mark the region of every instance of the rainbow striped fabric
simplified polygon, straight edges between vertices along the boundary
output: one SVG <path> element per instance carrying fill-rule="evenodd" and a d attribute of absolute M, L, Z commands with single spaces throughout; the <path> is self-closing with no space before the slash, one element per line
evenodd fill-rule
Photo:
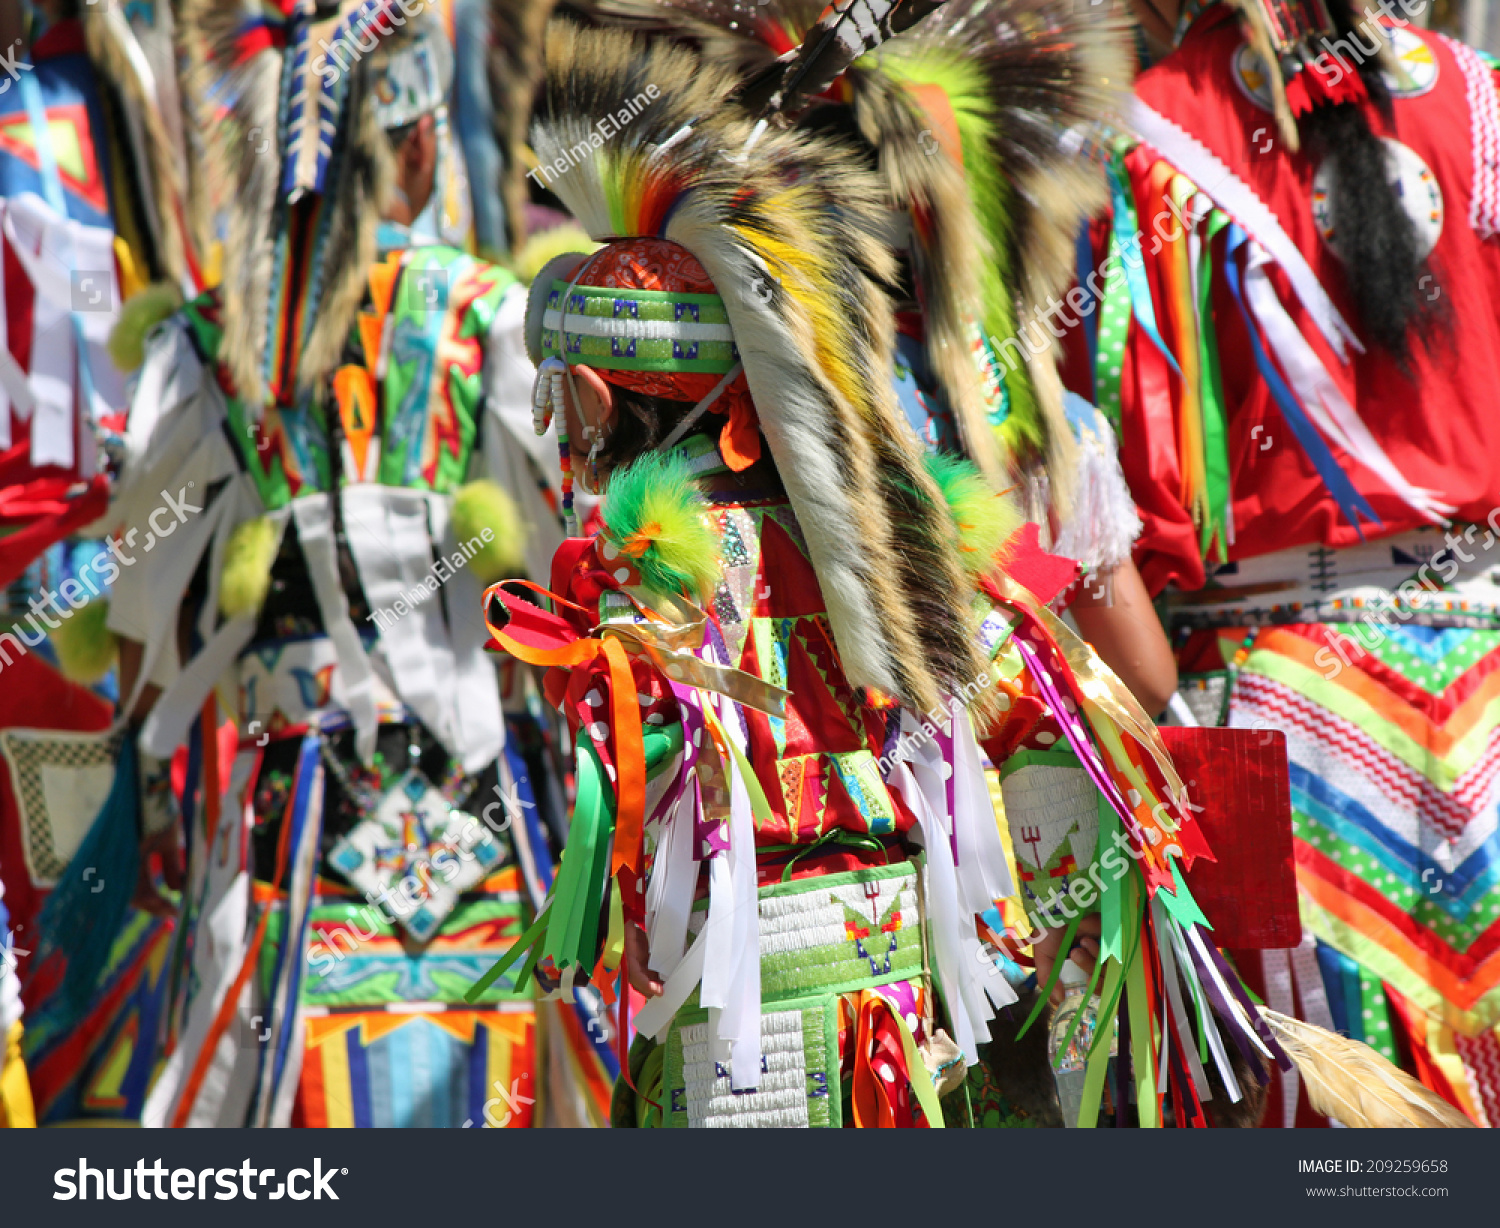
<path fill-rule="evenodd" d="M 1391 1045 L 1383 996 L 1368 990 L 1381 982 L 1409 1040 L 1429 1051 L 1414 1058 L 1418 1071 L 1431 1084 L 1446 1080 L 1453 1095 L 1476 1119 L 1500 1126 L 1500 837 L 1496 833 L 1500 785 L 1500 630 L 1391 623 L 1379 635 L 1354 624 L 1290 623 L 1257 631 L 1230 695 L 1229 724 L 1286 731 L 1290 764 L 1298 873 L 1305 925 L 1325 948 L 1324 981 L 1344 1002 L 1348 1026 L 1382 1049 Z"/>

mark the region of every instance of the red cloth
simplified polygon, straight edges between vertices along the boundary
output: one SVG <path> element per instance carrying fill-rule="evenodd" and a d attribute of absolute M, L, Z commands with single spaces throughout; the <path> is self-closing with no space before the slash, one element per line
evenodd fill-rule
<path fill-rule="evenodd" d="M 48 547 L 96 520 L 106 512 L 108 503 L 107 478 L 97 474 L 83 493 L 71 498 L 64 497 L 56 488 L 70 484 L 52 479 L 40 479 L 22 486 L 0 487 L 0 527 L 9 521 L 23 526 L 0 538 L 0 588 L 8 586 Z M 4 458 L 0 458 L 0 476 L 4 471 Z"/>
<path fill-rule="evenodd" d="M 1439 67 L 1435 87 L 1420 97 L 1395 99 L 1393 126 L 1366 104 L 1373 130 L 1408 145 L 1431 168 L 1442 189 L 1445 216 L 1441 236 L 1430 259 L 1452 332 L 1428 350 L 1415 344 L 1409 380 L 1390 357 L 1373 347 L 1342 367 L 1278 269 L 1269 270 L 1278 298 L 1396 466 L 1416 485 L 1435 489 L 1458 508 L 1458 520 L 1480 523 L 1500 501 L 1500 414 L 1494 413 L 1500 368 L 1500 239 L 1481 240 L 1469 224 L 1473 160 L 1465 78 L 1451 51 L 1436 35 L 1408 26 L 1430 49 Z M 1307 152 L 1259 151 L 1275 122 L 1244 95 L 1233 80 L 1230 62 L 1243 38 L 1233 20 L 1216 20 L 1212 12 L 1191 29 L 1178 50 L 1137 78 L 1136 93 L 1145 103 L 1206 145 L 1268 205 L 1357 334 L 1360 317 L 1348 294 L 1342 265 L 1315 228 L 1310 194 L 1317 161 Z M 1237 538 L 1229 558 L 1242 559 L 1313 543 L 1342 548 L 1359 540 L 1287 429 L 1254 364 L 1244 326 L 1216 259 L 1213 304 L 1228 418 L 1227 442 Z M 1122 381 L 1121 461 L 1145 522 L 1135 557 L 1153 594 L 1170 584 L 1192 591 L 1205 582 L 1197 531 L 1181 502 L 1175 436 L 1176 376 L 1151 384 L 1163 361 L 1138 327 L 1132 326 Z M 1334 453 L 1383 523 L 1365 528 L 1368 538 L 1399 532 L 1427 523 L 1377 478 L 1333 446 Z M 1146 177 L 1158 154 L 1143 146 L 1127 157 L 1140 224 L 1146 232 L 1163 205 L 1147 198 Z M 1067 383 L 1083 395 L 1092 392 L 1085 341 L 1075 334 L 1068 339 Z M 1095 260 L 1102 263 L 1106 230 L 1095 225 Z M 1159 323 L 1165 316 L 1159 285 L 1152 285 Z"/>
<path fill-rule="evenodd" d="M 1292 835 L 1292 822 L 1285 735 L 1277 730 L 1165 727 L 1159 730 L 1192 802 L 1196 821 L 1213 855 L 1198 859 L 1185 874 L 1185 882 L 1213 929 L 1213 942 L 1222 947 L 1263 949 L 1295 947 L 1301 935 Z M 1255 900 L 1254 908 L 1245 908 L 1245 900 Z"/>
<path fill-rule="evenodd" d="M 33 653 L 18 656 L 16 645 L 7 639 L 2 645 L 11 662 L 0 667 L 0 728 L 26 727 L 75 732 L 96 732 L 108 728 L 113 715 L 111 706 L 87 688 L 64 679 L 51 665 Z M 49 891 L 33 884 L 26 868 L 20 816 L 5 758 L 0 757 L 0 878 L 4 881 L 6 906 L 11 916 L 18 948 L 36 949 L 32 924 Z"/>

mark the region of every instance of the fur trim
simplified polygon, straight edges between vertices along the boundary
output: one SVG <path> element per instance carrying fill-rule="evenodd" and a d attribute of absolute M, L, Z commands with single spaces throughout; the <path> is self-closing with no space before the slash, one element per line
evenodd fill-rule
<path fill-rule="evenodd" d="M 544 165 L 568 164 L 548 185 L 596 239 L 649 234 L 677 242 L 698 258 L 724 299 L 760 422 L 806 538 L 846 673 L 853 685 L 879 689 L 927 710 L 980 671 L 980 661 L 968 629 L 967 587 L 947 511 L 884 376 L 893 364 L 893 310 L 885 290 L 896 274 L 893 257 L 878 237 L 884 221 L 879 184 L 844 146 L 797 131 L 758 128 L 729 100 L 738 78 L 679 46 L 554 21 L 547 31 L 547 81 L 532 141 Z M 607 141 L 595 142 L 597 119 L 640 97 L 650 100 Z"/>
<path fill-rule="evenodd" d="M 176 79 L 169 63 L 151 72 L 155 93 L 150 92 L 139 68 L 153 70 L 135 29 L 118 0 L 92 0 L 79 11 L 89 60 L 120 96 L 127 108 L 124 138 L 133 152 L 144 180 L 141 197 L 159 269 L 155 273 L 168 277 L 180 287 L 190 285 L 188 256 L 193 240 L 186 230 L 188 216 L 183 121 Z M 147 22 L 164 44 L 156 59 L 167 59 L 173 46 L 172 6 L 156 6 Z"/>
<path fill-rule="evenodd" d="M 486 587 L 505 577 L 517 574 L 524 569 L 527 528 L 516 505 L 507 492 L 491 480 L 478 480 L 462 486 L 454 495 L 450 515 L 453 532 L 460 544 L 478 539 L 482 543 L 471 559 L 470 568 L 477 580 Z"/>
<path fill-rule="evenodd" d="M 224 312 L 224 332 L 219 354 L 249 415 L 257 419 L 270 394 L 262 377 L 278 244 L 286 240 L 293 216 L 308 216 L 317 209 L 319 233 L 314 255 L 320 296 L 306 307 L 311 323 L 303 342 L 292 396 L 320 395 L 339 359 L 365 293 L 365 275 L 375 259 L 378 222 L 394 185 L 394 157 L 368 98 L 370 77 L 383 56 L 411 36 L 400 29 L 346 73 L 348 89 L 331 141 L 334 153 L 322 199 L 288 203 L 281 190 L 284 149 L 280 127 L 285 52 L 273 46 L 241 59 L 235 45 L 249 9 L 259 12 L 259 5 L 226 4 L 221 0 L 183 0 L 179 14 L 187 62 L 186 93 L 205 150 L 208 198 L 220 202 L 227 215 L 221 293 L 236 309 Z M 233 99 L 228 118 L 220 114 L 226 97 Z"/>

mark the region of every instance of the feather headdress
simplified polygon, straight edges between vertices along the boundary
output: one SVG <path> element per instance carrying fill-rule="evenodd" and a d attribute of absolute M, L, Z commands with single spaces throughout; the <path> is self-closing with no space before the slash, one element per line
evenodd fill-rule
<path fill-rule="evenodd" d="M 1236 12 L 1247 40 L 1265 67 L 1270 97 L 1279 132 L 1292 153 L 1299 150 L 1301 142 L 1296 119 L 1317 106 L 1363 98 L 1363 90 L 1358 73 L 1343 74 L 1337 87 L 1331 87 L 1322 72 L 1309 70 L 1341 32 L 1340 22 L 1371 41 L 1380 68 L 1399 80 L 1406 76 L 1373 12 L 1343 0 L 1227 0 Z"/>
<path fill-rule="evenodd" d="M 242 0 L 184 0 L 179 15 L 187 61 L 187 92 L 207 153 L 212 197 L 228 212 L 222 291 L 229 304 L 220 356 L 251 414 L 272 399 L 294 404 L 320 388 L 337 362 L 363 296 L 366 272 L 375 259 L 378 222 L 394 178 L 393 154 L 370 101 L 384 58 L 426 31 L 426 22 L 408 16 L 397 0 L 292 1 L 279 7 Z"/>
<path fill-rule="evenodd" d="M 188 197 L 189 166 L 186 155 L 183 108 L 177 85 L 173 20 L 170 6 L 127 6 L 116 0 L 94 0 L 79 11 L 89 59 L 120 95 L 126 119 L 121 137 L 131 151 L 145 188 L 140 194 L 144 225 L 152 240 L 157 275 L 171 281 L 181 291 L 194 294 L 201 287 L 195 248 L 204 236 L 191 224 Z"/>
<path fill-rule="evenodd" d="M 822 105 L 848 105 L 854 129 L 874 150 L 888 201 L 913 219 L 910 245 L 914 286 L 924 311 L 929 358 L 954 413 L 966 451 L 994 482 L 1004 450 L 1048 454 L 1053 473 L 1071 474 L 1070 443 L 1045 315 L 1050 299 L 1071 284 L 1076 227 L 1103 203 L 1101 177 L 1078 157 L 1080 132 L 1109 115 L 1129 89 L 1130 55 L 1127 27 L 1055 0 L 950 0 L 942 6 L 895 5 L 880 27 L 891 36 L 845 61 L 846 70 L 816 97 L 785 97 L 784 108 L 804 104 L 803 122 L 823 127 Z M 818 0 L 598 0 L 602 17 L 669 33 L 701 47 L 707 59 L 730 66 L 750 82 L 743 92 L 826 42 L 827 14 Z M 998 451 L 991 435 L 994 378 L 1003 378 L 1010 408 Z M 980 328 L 998 352 L 988 363 L 979 345 Z"/>
<path fill-rule="evenodd" d="M 587 30 L 556 20 L 547 30 L 545 83 L 531 137 L 549 187 L 597 241 L 649 236 L 678 244 L 701 263 L 722 299 L 760 425 L 798 516 L 824 595 L 835 640 L 850 681 L 928 708 L 978 673 L 956 536 L 948 511 L 895 402 L 889 379 L 893 344 L 892 308 L 885 288 L 895 276 L 894 259 L 877 237 L 882 213 L 879 185 L 846 146 L 794 130 L 759 129 L 730 98 L 742 78 L 667 40 L 648 41 L 618 29 Z"/>

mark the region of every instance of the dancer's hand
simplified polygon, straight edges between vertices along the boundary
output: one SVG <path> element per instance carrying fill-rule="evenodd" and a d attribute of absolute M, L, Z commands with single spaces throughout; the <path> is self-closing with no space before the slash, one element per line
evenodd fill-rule
<path fill-rule="evenodd" d="M 171 918 L 176 916 L 178 905 L 160 892 L 152 876 L 151 869 L 151 855 L 159 855 L 164 883 L 170 890 L 180 892 L 185 882 L 181 848 L 176 829 L 172 828 L 142 838 L 140 844 L 140 859 L 136 886 L 131 902 L 133 906 L 158 917 Z"/>
<path fill-rule="evenodd" d="M 626 922 L 624 933 L 624 941 L 627 976 L 630 984 L 647 999 L 661 995 L 664 988 L 662 979 L 649 968 L 649 945 L 647 935 L 639 926 Z"/>
<path fill-rule="evenodd" d="M 1099 950 L 1099 938 L 1101 931 L 1101 918 L 1095 913 L 1081 917 L 1075 936 L 1075 945 L 1070 954 L 1072 961 L 1090 975 L 1093 971 Z M 1045 936 L 1032 946 L 1038 991 L 1045 987 L 1059 956 L 1066 928 L 1044 930 Z M 1050 1000 L 1053 1005 L 1060 1004 L 1066 994 L 1061 979 L 1054 985 Z"/>

